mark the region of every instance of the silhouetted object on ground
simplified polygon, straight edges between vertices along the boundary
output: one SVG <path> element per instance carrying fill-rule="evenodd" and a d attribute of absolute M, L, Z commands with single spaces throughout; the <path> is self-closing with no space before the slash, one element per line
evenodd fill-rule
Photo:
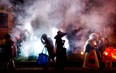
<path fill-rule="evenodd" d="M 45 47 L 39 55 L 37 61 L 38 65 L 43 66 L 49 65 L 48 64 L 48 55 L 45 53 L 47 53 L 47 49 Z"/>
<path fill-rule="evenodd" d="M 54 64 L 55 62 L 54 57 L 55 59 L 56 54 L 53 42 L 51 38 L 46 35 L 48 34 L 43 34 L 41 37 L 41 41 L 47 49 L 49 55 L 48 62 L 48 66 L 50 63 L 50 61 L 51 59 Z"/>
<path fill-rule="evenodd" d="M 15 48 L 14 41 L 12 40 L 10 35 L 8 34 L 6 34 L 5 37 L 5 45 L 4 49 L 5 55 L 5 69 L 6 67 L 7 69 L 12 61 L 12 65 L 14 69 L 15 68 L 15 64 L 14 60 L 15 54 Z"/>
<path fill-rule="evenodd" d="M 58 31 L 56 36 L 53 38 L 56 39 L 55 46 L 56 44 L 56 67 L 59 68 L 63 68 L 66 62 L 66 48 L 63 47 L 63 46 L 65 42 L 66 41 L 62 40 L 62 37 L 66 35 L 67 34 L 60 31 Z"/>

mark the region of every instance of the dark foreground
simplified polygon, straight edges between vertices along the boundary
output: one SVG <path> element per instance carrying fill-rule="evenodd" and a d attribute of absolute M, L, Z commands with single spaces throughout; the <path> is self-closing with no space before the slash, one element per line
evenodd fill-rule
<path fill-rule="evenodd" d="M 65 69 L 59 69 L 51 68 L 51 67 L 48 69 L 45 68 L 37 65 L 35 62 L 30 62 L 32 63 L 28 62 L 18 62 L 20 63 L 16 63 L 16 69 L 4 69 L 1 65 L 0 69 L 0 73 L 116 73 L 116 68 L 115 63 L 113 63 L 113 67 L 111 69 L 107 68 L 108 69 L 101 69 L 103 70 L 99 69 L 86 69 L 82 68 L 82 63 L 80 62 L 76 63 L 72 63 L 68 65 L 65 67 L 63 68 Z"/>
<path fill-rule="evenodd" d="M 4 70 L 6 69 L 2 69 L 1 68 L 0 73 L 116 73 L 116 68 L 108 69 L 101 70 L 99 69 L 87 69 L 72 67 L 66 67 L 62 70 L 57 69 L 59 70 L 53 69 L 49 69 L 49 70 L 41 68 L 36 68 L 38 67 L 34 68 L 35 67 L 31 68 L 17 68 L 14 70 L 10 69 Z"/>

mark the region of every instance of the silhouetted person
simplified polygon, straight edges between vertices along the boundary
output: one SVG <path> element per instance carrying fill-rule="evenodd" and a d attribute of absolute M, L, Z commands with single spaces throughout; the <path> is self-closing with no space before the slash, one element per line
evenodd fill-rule
<path fill-rule="evenodd" d="M 48 61 L 48 65 L 49 65 L 51 59 L 54 64 L 55 62 L 54 57 L 55 59 L 55 53 L 56 55 L 55 51 L 52 39 L 51 38 L 46 35 L 48 34 L 43 34 L 41 37 L 41 41 L 45 46 L 47 49 L 49 56 Z"/>
<path fill-rule="evenodd" d="M 103 61 L 103 54 L 105 50 L 105 47 L 106 49 L 109 45 L 108 39 L 105 37 L 101 38 L 100 37 L 97 48 L 96 49 L 97 54 L 99 61 L 100 69 L 104 69 L 105 65 L 105 63 Z"/>
<path fill-rule="evenodd" d="M 10 63 L 11 61 L 12 63 L 12 65 L 15 70 L 15 64 L 14 60 L 15 54 L 15 48 L 13 40 L 12 40 L 10 35 L 9 34 L 5 34 L 5 38 L 4 36 L 5 40 L 5 45 L 4 49 L 5 55 L 5 68 L 8 68 Z"/>
<path fill-rule="evenodd" d="M 56 44 L 56 67 L 59 68 L 63 68 L 66 61 L 66 48 L 63 47 L 63 46 L 65 42 L 66 41 L 62 40 L 62 37 L 66 35 L 67 34 L 60 31 L 58 31 L 56 36 L 53 38 L 56 39 L 55 46 Z"/>

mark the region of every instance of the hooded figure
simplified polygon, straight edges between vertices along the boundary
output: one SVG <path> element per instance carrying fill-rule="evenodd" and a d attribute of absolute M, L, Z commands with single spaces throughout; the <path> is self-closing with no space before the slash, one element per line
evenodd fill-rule
<path fill-rule="evenodd" d="M 99 36 L 98 34 L 94 33 L 92 33 L 89 37 L 89 38 L 86 42 L 85 47 L 84 45 L 85 50 L 85 54 L 83 66 L 85 68 L 89 68 L 87 67 L 92 68 L 99 68 L 98 58 L 96 52 L 97 43 Z"/>

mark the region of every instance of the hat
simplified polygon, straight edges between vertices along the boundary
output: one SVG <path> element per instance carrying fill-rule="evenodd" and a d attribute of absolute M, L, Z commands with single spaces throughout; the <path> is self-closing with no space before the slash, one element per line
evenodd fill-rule
<path fill-rule="evenodd" d="M 55 40 L 57 38 L 61 38 L 67 34 L 68 33 L 64 33 L 59 30 L 57 33 L 56 37 L 55 35 Z"/>

